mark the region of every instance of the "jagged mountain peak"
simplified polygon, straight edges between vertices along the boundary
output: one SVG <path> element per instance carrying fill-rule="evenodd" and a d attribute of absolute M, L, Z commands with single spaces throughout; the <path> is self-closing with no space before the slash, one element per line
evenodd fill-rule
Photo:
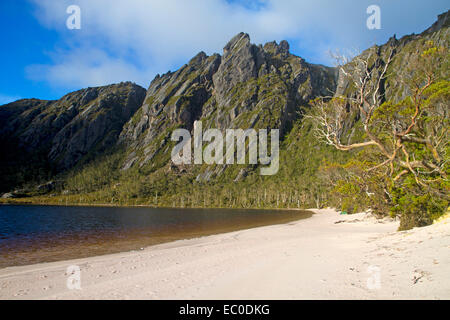
<path fill-rule="evenodd" d="M 244 46 L 256 45 L 251 42 L 251 36 L 247 33 L 241 32 L 236 35 L 228 42 L 224 48 L 224 56 L 231 52 Z M 282 53 L 289 54 L 290 46 L 287 40 L 282 40 L 279 44 L 275 41 L 268 42 L 263 45 L 259 45 L 259 47 L 262 47 L 265 51 L 269 53 L 276 54 Z"/>
<path fill-rule="evenodd" d="M 306 105 L 310 99 L 335 87 L 335 72 L 333 68 L 312 65 L 307 63 L 302 59 L 289 53 L 289 43 L 283 39 L 279 44 L 274 41 L 261 45 L 252 44 L 248 33 L 241 32 L 232 38 L 224 47 L 223 55 L 215 54 L 209 56 L 202 52 L 193 57 L 189 62 L 177 70 L 155 78 L 149 88 L 143 105 L 125 126 L 119 140 L 128 146 L 129 153 L 122 169 L 128 169 L 134 166 L 156 165 L 154 157 L 170 154 L 168 144 L 172 128 L 181 127 L 191 130 L 195 120 L 202 120 L 205 128 L 278 128 L 284 133 L 296 118 L 300 107 Z"/>
<path fill-rule="evenodd" d="M 196 65 L 200 64 L 205 60 L 209 57 L 208 56 L 205 52 L 201 51 L 190 60 L 188 64 L 191 65 Z"/>
<path fill-rule="evenodd" d="M 225 54 L 239 46 L 245 45 L 246 44 L 250 44 L 250 38 L 249 34 L 242 32 L 241 32 L 236 35 L 225 45 L 224 50 L 224 54 Z"/>
<path fill-rule="evenodd" d="M 444 28 L 446 28 L 450 27 L 450 10 L 448 10 L 448 11 L 439 15 L 437 21 L 429 28 L 425 31 L 425 33 L 429 33 L 436 32 Z"/>

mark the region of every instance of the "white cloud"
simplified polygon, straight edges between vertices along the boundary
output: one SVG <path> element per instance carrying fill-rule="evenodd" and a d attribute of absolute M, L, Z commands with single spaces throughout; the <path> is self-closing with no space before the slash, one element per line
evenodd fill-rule
<path fill-rule="evenodd" d="M 397 8 L 399 0 L 378 0 L 383 10 L 383 30 L 371 32 L 366 28 L 366 9 L 374 0 L 340 0 L 316 0 L 312 1 L 298 0 L 245 0 L 243 5 L 237 1 L 229 2 L 222 0 L 94 0 L 32 0 L 37 6 L 36 16 L 42 24 L 61 33 L 64 42 L 59 45 L 67 49 L 52 52 L 53 64 L 27 67 L 27 74 L 31 79 L 47 81 L 53 85 L 70 87 L 98 85 L 130 79 L 146 87 L 154 75 L 178 67 L 201 50 L 209 54 L 219 52 L 231 37 L 241 31 L 249 33 L 255 43 L 286 39 L 290 40 L 292 51 L 302 53 L 309 61 L 327 63 L 326 50 L 342 48 L 364 48 L 375 41 L 384 42 L 396 29 L 388 27 L 404 22 L 411 26 L 439 13 L 425 8 L 419 9 L 423 0 L 405 1 L 404 13 L 393 12 L 388 8 Z M 78 4 L 81 8 L 82 30 L 67 30 L 65 26 L 67 5 Z M 408 12 L 421 15 L 408 20 Z M 410 32 L 420 31 L 411 27 Z M 436 0 L 437 3 L 446 1 Z"/>
<path fill-rule="evenodd" d="M 99 86 L 123 81 L 127 79 L 132 79 L 136 82 L 143 83 L 155 75 L 151 70 L 139 69 L 134 65 L 123 59 L 110 57 L 105 51 L 93 48 L 73 49 L 70 52 L 58 51 L 52 54 L 54 65 L 31 65 L 26 68 L 26 73 L 28 78 L 38 81 L 43 80 L 50 83 L 59 84 L 75 88 L 93 86 Z"/>

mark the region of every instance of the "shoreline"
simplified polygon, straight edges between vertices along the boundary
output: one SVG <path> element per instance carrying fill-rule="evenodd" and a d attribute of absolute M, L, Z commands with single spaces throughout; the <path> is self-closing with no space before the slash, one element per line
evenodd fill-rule
<path fill-rule="evenodd" d="M 0 269 L 0 299 L 225 299 L 450 299 L 450 257 L 447 252 L 450 247 L 450 223 L 449 218 L 431 226 L 397 233 L 398 222 L 387 220 L 375 220 L 367 214 L 342 216 L 330 208 L 315 211 L 311 218 L 285 224 L 267 226 L 160 244 L 140 250 L 87 258 Z M 69 265 L 78 265 L 81 270 L 81 290 L 70 290 L 65 286 L 69 276 L 66 272 Z M 379 272 L 380 286 L 374 290 L 367 287 L 374 270 Z"/>
<path fill-rule="evenodd" d="M 223 209 L 165 208 L 131 207 L 106 207 L 92 206 L 88 207 L 72 206 L 27 206 L 17 205 L 18 210 L 27 210 L 27 208 L 38 208 L 38 212 L 47 208 L 52 212 L 63 213 L 65 208 L 76 210 L 103 209 L 99 213 L 114 210 L 126 210 L 122 217 L 112 214 L 113 219 L 126 219 L 125 215 L 133 217 L 136 213 L 138 217 L 143 213 L 163 215 L 179 212 L 183 214 L 206 214 L 214 217 L 216 211 L 223 216 L 222 221 L 217 222 L 200 219 L 199 223 L 189 223 L 181 227 L 168 225 L 163 228 L 154 228 L 150 225 L 138 227 L 122 228 L 116 228 L 114 232 L 109 229 L 84 230 L 80 228 L 78 232 L 62 232 L 45 235 L 36 235 L 27 239 L 4 238 L 0 243 L 0 268 L 23 266 L 99 256 L 118 253 L 122 253 L 180 240 L 186 240 L 215 235 L 275 225 L 280 225 L 309 218 L 315 213 L 304 210 Z M 245 211 L 247 218 L 240 219 L 232 218 L 240 215 L 239 211 Z M 53 215 L 53 219 L 58 219 L 58 215 Z"/>
<path fill-rule="evenodd" d="M 290 211 L 290 210 L 299 211 L 311 211 L 311 209 L 301 208 L 272 208 L 268 207 L 264 208 L 255 208 L 253 207 L 249 208 L 221 207 L 184 207 L 162 206 L 155 206 L 143 204 L 144 205 L 133 205 L 111 204 L 98 204 L 94 203 L 86 204 L 75 203 L 69 204 L 45 203 L 12 201 L 0 201 L 0 206 L 4 205 L 31 206 L 44 206 L 67 207 L 93 207 L 116 208 L 142 208 L 165 209 L 206 209 L 239 210 L 263 210 Z M 28 199 L 26 198 L 16 198 L 19 199 Z"/>

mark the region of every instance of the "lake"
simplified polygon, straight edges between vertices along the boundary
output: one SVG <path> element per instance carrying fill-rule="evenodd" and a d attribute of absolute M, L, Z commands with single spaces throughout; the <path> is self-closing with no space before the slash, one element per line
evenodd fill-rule
<path fill-rule="evenodd" d="M 44 262 L 49 262 L 135 250 L 148 246 L 166 242 L 269 225 L 285 223 L 310 217 L 313 213 L 306 211 L 284 210 L 209 209 L 181 209 L 130 207 L 82 207 L 42 206 L 0 205 L 0 268 L 11 266 L 26 265 Z"/>

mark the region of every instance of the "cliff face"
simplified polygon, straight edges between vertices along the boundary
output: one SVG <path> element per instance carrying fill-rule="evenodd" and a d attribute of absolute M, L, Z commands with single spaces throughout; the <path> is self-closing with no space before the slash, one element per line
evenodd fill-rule
<path fill-rule="evenodd" d="M 240 33 L 231 39 L 224 48 L 222 55 L 216 54 L 208 56 L 202 51 L 178 70 L 157 76 L 146 90 L 132 83 L 124 83 L 102 87 L 84 89 L 67 95 L 57 101 L 45 101 L 33 99 L 22 100 L 0 107 L 0 146 L 7 151 L 0 156 L 0 192 L 8 191 L 27 182 L 40 182 L 54 179 L 56 174 L 68 172 L 78 165 L 81 171 L 85 162 L 96 159 L 108 152 L 118 149 L 123 153 L 117 170 L 125 174 L 134 170 L 140 174 L 151 174 L 160 169 L 171 169 L 170 156 L 172 144 L 170 137 L 173 129 L 182 127 L 192 131 L 194 121 L 199 120 L 203 121 L 203 129 L 216 128 L 223 130 L 230 128 L 281 129 L 281 137 L 292 135 L 302 108 L 307 107 L 309 100 L 319 96 L 328 96 L 337 89 L 337 94 L 352 94 L 351 89 L 334 68 L 310 64 L 289 52 L 289 44 L 285 41 L 267 43 L 263 45 L 252 44 L 248 34 Z M 403 74 L 415 56 L 421 53 L 426 41 L 431 40 L 441 46 L 449 45 L 448 12 L 438 17 L 438 21 L 421 34 L 406 36 L 398 40 L 393 36 L 386 45 L 375 47 L 381 66 L 388 51 L 393 49 L 395 55 L 390 74 Z M 226 176 L 231 181 L 244 179 L 254 167 L 203 166 L 193 170 L 182 168 L 171 173 L 177 177 L 182 172 L 193 175 L 191 181 L 205 182 Z M 409 93 L 404 86 L 393 77 L 384 84 L 383 89 L 389 99 L 400 99 Z M 301 149 L 312 142 L 294 138 L 295 142 L 286 146 L 288 154 Z"/>
<path fill-rule="evenodd" d="M 141 105 L 145 95 L 145 89 L 131 83 L 122 83 L 116 85 L 94 88 L 90 88 L 71 93 L 56 101 L 44 101 L 33 99 L 20 100 L 0 107 L 0 144 L 3 150 L 9 150 L 0 156 L 1 170 L 12 174 L 16 173 L 24 178 L 15 177 L 18 181 L 32 179 L 36 176 L 32 172 L 45 167 L 45 175 L 63 171 L 71 168 L 90 153 L 99 153 L 116 144 L 118 137 L 123 126 Z M 2 185 L 8 185 L 3 178 Z"/>

